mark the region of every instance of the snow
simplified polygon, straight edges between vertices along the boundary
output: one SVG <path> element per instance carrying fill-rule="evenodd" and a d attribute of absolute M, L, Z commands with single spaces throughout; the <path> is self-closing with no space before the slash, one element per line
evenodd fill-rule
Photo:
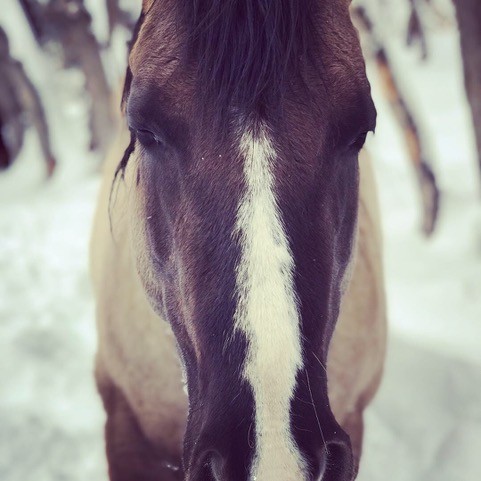
<path fill-rule="evenodd" d="M 472 131 L 462 83 L 457 34 L 453 25 L 443 26 L 433 20 L 430 24 L 430 60 L 422 64 L 417 53 L 403 47 L 399 20 L 395 15 L 383 25 L 394 32 L 388 44 L 394 63 L 429 138 L 442 193 L 441 219 L 433 239 L 425 240 L 419 232 L 418 192 L 398 129 L 380 92 L 375 69 L 370 64 L 369 73 L 379 114 L 377 134 L 368 142 L 376 163 L 384 225 L 387 287 L 389 304 L 390 334 L 386 371 L 380 392 L 366 414 L 365 446 L 359 481 L 476 481 L 481 479 L 481 239 L 481 207 Z M 95 171 L 97 159 L 87 152 L 86 109 L 80 95 L 81 82 L 75 72 L 62 72 L 53 60 L 41 55 L 30 37 L 15 0 L 3 0 L 0 21 L 12 36 L 12 48 L 42 91 L 54 136 L 54 146 L 61 163 L 58 175 L 49 185 L 42 181 L 43 169 L 34 135 L 29 133 L 22 156 L 11 171 L 0 175 L 0 455 L 0 480 L 9 481 L 107 480 L 103 443 L 104 412 L 95 390 L 92 373 L 96 339 L 93 303 L 87 268 L 88 240 L 99 178 Z M 444 11 L 453 14 L 443 0 Z M 118 55 L 105 61 L 117 62 Z"/>
<path fill-rule="evenodd" d="M 98 186 L 98 180 L 85 178 L 76 185 L 72 183 L 61 188 L 47 187 L 25 194 L 21 200 L 2 204 L 0 215 L 0 274 L 0 479 L 7 481 L 28 481 L 105 479 L 105 463 L 103 455 L 103 416 L 95 390 L 92 375 L 95 340 L 92 297 L 86 265 L 87 259 L 87 246 L 93 203 Z"/>
<path fill-rule="evenodd" d="M 374 66 L 368 67 L 378 114 L 378 128 L 368 147 L 376 161 L 385 239 L 385 258 L 390 328 L 387 365 L 384 380 L 375 402 L 367 411 L 365 447 L 359 481 L 382 480 L 387 475 L 393 481 L 449 480 L 474 481 L 481 479 L 481 292 L 481 207 L 479 195 L 480 186 L 474 148 L 474 138 L 464 91 L 457 31 L 453 28 L 431 27 L 429 31 L 430 60 L 423 64 L 415 51 L 406 49 L 398 34 L 385 37 L 394 67 L 422 126 L 423 133 L 430 141 L 434 167 L 442 193 L 441 213 L 438 227 L 433 239 L 425 240 L 418 229 L 420 212 L 416 184 L 398 128 L 381 94 Z M 395 16 L 378 23 L 395 32 L 402 22 Z"/>

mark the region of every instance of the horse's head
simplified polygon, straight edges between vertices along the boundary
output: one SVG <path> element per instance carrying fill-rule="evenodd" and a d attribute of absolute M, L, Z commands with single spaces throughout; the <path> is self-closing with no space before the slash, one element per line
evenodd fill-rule
<path fill-rule="evenodd" d="M 134 154 L 128 169 L 134 169 L 134 240 L 141 279 L 154 308 L 172 324 L 185 370 L 191 404 L 184 448 L 184 465 L 187 481 L 299 481 L 352 479 L 352 455 L 348 437 L 337 424 L 329 407 L 325 366 L 330 339 L 338 316 L 340 299 L 354 243 L 358 198 L 358 153 L 376 118 L 357 35 L 349 19 L 348 0 L 146 0 L 131 54 L 125 98 Z"/>

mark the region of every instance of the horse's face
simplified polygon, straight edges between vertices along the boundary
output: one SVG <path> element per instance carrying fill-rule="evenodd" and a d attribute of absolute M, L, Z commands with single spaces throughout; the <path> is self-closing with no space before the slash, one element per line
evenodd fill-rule
<path fill-rule="evenodd" d="M 262 87 L 252 81 L 257 54 L 231 52 L 255 64 L 245 75 L 223 49 L 235 49 L 234 43 L 246 32 L 236 32 L 234 39 L 218 36 L 211 46 L 218 56 L 211 64 L 208 51 L 203 53 L 212 75 L 213 89 L 203 89 L 206 76 L 186 52 L 188 22 L 176 0 L 145 4 L 143 23 L 130 57 L 131 80 L 128 87 L 127 113 L 136 148 L 130 167 L 137 182 L 132 186 L 134 237 L 140 276 L 154 308 L 172 324 L 186 372 L 190 409 L 184 449 L 184 466 L 187 480 L 247 481 L 352 480 L 352 458 L 349 440 L 334 419 L 329 406 L 325 365 L 330 340 L 338 316 L 341 293 L 354 243 L 358 197 L 358 153 L 368 132 L 374 128 L 375 116 L 358 40 L 349 17 L 347 1 L 323 1 L 313 7 L 309 62 L 296 59 L 296 70 L 286 69 L 285 88 L 278 85 L 275 107 L 268 82 Z M 217 77 L 234 73 L 258 90 L 252 106 L 234 77 L 225 82 Z M 215 92 L 216 84 L 220 90 L 234 86 L 231 104 Z M 246 20 L 250 12 L 238 9 L 233 29 Z M 277 3 L 292 11 L 294 1 L 284 0 Z M 259 71 L 257 78 L 269 80 L 269 73 Z M 246 0 L 246 4 L 267 4 L 264 0 Z M 260 34 L 259 56 L 264 47 Z M 295 21 L 283 26 L 294 29 Z M 277 57 L 271 52 L 267 63 Z"/>

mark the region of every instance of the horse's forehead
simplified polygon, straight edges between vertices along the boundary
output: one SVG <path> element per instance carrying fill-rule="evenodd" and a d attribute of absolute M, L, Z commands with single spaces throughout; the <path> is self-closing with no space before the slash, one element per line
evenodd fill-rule
<path fill-rule="evenodd" d="M 160 2 L 153 0 L 143 0 L 143 23 L 139 33 L 138 40 L 133 46 L 130 57 L 131 70 L 136 74 L 153 79 L 158 84 L 163 85 L 174 71 L 175 64 L 171 60 L 183 58 L 182 53 L 187 41 L 187 35 L 183 19 L 184 15 L 179 0 L 164 0 Z M 316 30 L 314 51 L 322 60 L 323 69 L 320 70 L 323 81 L 333 81 L 337 90 L 344 87 L 349 88 L 360 81 L 365 81 L 364 65 L 357 32 L 353 26 L 346 6 L 351 0 L 332 0 L 324 2 L 319 2 L 319 10 L 316 16 Z"/>
<path fill-rule="evenodd" d="M 137 37 L 132 46 L 129 58 L 129 64 L 134 76 L 148 77 L 160 84 L 164 83 L 173 70 L 170 68 L 166 69 L 167 64 L 171 64 L 172 59 L 178 58 L 185 35 L 181 33 L 182 29 L 177 14 L 176 0 L 164 0 L 160 2 L 153 0 L 144 0 L 143 14 L 139 20 L 140 26 Z"/>
<path fill-rule="evenodd" d="M 146 11 L 150 9 L 155 2 L 155 0 L 142 0 L 142 7 L 143 11 Z"/>

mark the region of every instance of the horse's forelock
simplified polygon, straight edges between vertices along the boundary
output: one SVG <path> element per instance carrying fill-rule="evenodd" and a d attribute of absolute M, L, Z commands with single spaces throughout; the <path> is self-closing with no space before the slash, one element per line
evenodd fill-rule
<path fill-rule="evenodd" d="M 286 88 L 288 75 L 300 71 L 300 63 L 305 61 L 312 43 L 313 26 L 311 0 L 181 0 L 189 35 L 188 50 L 190 57 L 197 65 L 198 83 L 204 93 L 213 98 L 219 111 L 225 111 L 232 106 L 243 113 L 261 112 L 272 104 L 276 104 Z"/>

